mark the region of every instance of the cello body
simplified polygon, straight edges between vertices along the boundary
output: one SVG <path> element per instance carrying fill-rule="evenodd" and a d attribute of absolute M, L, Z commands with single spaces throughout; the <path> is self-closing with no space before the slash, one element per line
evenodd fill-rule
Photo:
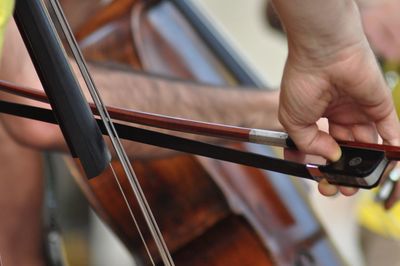
<path fill-rule="evenodd" d="M 157 159 L 134 161 L 133 166 L 176 265 L 343 265 L 341 259 L 329 241 L 324 230 L 316 219 L 299 188 L 287 176 L 253 168 L 182 154 L 176 154 Z M 193 25 L 188 22 L 184 14 L 170 1 L 117 0 L 104 7 L 100 7 L 95 15 L 77 29 L 76 34 L 85 55 L 91 61 L 122 64 L 133 69 L 172 78 L 201 82 L 216 85 L 229 85 L 241 83 L 227 64 L 221 61 L 217 53 L 204 42 Z M 119 237 L 139 262 L 146 265 L 148 261 L 138 234 L 113 177 L 105 174 L 88 181 L 78 177 L 80 185 L 98 214 Z M 232 144 L 239 149 L 244 149 L 273 156 L 274 152 L 266 147 Z M 157 253 L 147 231 L 143 233 L 152 254 Z M 128 193 L 128 201 L 134 203 L 134 194 Z M 128 181 L 121 183 L 122 187 L 129 187 Z M 134 208 L 134 213 L 140 217 L 138 208 Z"/>

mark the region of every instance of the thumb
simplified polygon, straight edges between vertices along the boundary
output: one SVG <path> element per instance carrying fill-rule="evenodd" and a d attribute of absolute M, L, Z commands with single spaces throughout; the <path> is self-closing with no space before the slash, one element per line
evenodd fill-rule
<path fill-rule="evenodd" d="M 325 132 L 321 131 L 316 124 L 313 124 L 303 127 L 288 129 L 288 133 L 296 145 L 298 149 L 308 154 L 312 154 L 321 156 L 331 161 L 335 161 L 339 160 L 341 156 L 341 152 L 340 147 L 334 139 L 330 135 Z"/>

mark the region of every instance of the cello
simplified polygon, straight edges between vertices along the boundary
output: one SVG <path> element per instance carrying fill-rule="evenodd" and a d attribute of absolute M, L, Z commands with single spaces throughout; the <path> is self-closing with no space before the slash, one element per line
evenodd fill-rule
<path fill-rule="evenodd" d="M 292 182 L 273 173 L 249 168 L 181 155 L 148 161 L 136 162 L 134 166 L 149 197 L 150 204 L 158 217 L 160 225 L 175 262 L 180 265 L 213 265 L 341 265 L 340 259 L 332 249 L 324 232 Z M 121 9 L 114 15 L 105 16 L 122 1 L 115 1 L 77 31 L 82 49 L 89 59 L 102 62 L 117 61 L 131 67 L 162 75 L 217 84 L 235 83 L 251 85 L 255 85 L 253 77 L 241 69 L 238 65 L 229 67 L 228 61 L 236 61 L 225 57 L 225 62 L 221 62 L 216 52 L 209 49 L 209 44 L 205 45 L 197 30 L 185 19 L 194 15 L 186 12 L 186 18 L 181 12 L 195 11 L 189 5 L 181 6 L 179 1 L 172 3 L 168 1 L 132 2 L 131 9 Z M 123 214 L 114 207 L 122 203 L 122 199 L 118 199 L 110 191 L 112 187 L 117 190 L 111 179 L 104 176 L 94 181 L 96 190 L 84 189 L 91 199 L 98 197 L 97 210 L 106 219 L 130 250 L 138 250 L 137 235 L 126 223 L 127 213 Z M 195 72 L 198 62 L 192 62 L 183 56 L 185 48 L 176 43 L 167 43 L 172 40 L 166 35 L 168 31 L 167 27 L 172 27 L 174 32 L 186 33 L 184 44 L 200 54 L 201 65 L 212 70 L 213 74 L 203 76 Z M 115 44 L 133 48 L 127 54 L 121 55 L 126 49 L 115 49 Z M 165 19 L 168 23 L 157 23 L 157 18 Z M 104 56 L 104 51 L 109 51 L 113 57 Z M 259 149 L 249 145 L 246 149 Z M 237 74 L 232 74 L 232 68 L 236 70 Z M 199 253 L 203 256 L 192 256 Z M 190 207 L 186 199 L 190 199 Z M 120 37 L 122 31 L 125 35 Z M 110 202 L 119 204 L 106 204 Z"/>
<path fill-rule="evenodd" d="M 318 234 L 314 234 L 314 238 L 312 237 L 303 239 L 304 241 L 297 245 L 294 250 L 295 250 L 295 255 L 299 255 L 299 253 L 298 251 L 305 246 L 308 247 L 311 243 L 311 245 L 316 243 L 314 242 L 320 239 L 320 236 L 318 232 L 316 233 Z M 232 214 L 227 216 L 233 216 L 233 219 L 239 219 L 244 217 L 250 220 L 249 217 L 251 217 L 251 215 L 244 215 L 246 214 L 244 209 L 238 210 L 236 208 Z M 273 258 L 275 262 L 280 263 L 284 263 L 279 261 L 277 258 L 279 258 L 279 255 L 274 254 L 270 257 Z M 91 182 L 92 183 L 96 183 L 100 181 L 102 179 L 97 177 L 96 179 L 92 179 Z M 307 255 L 305 256 L 308 260 L 312 260 L 312 256 L 309 255 L 309 253 L 304 253 Z M 182 251 L 182 249 L 180 246 L 181 249 L 177 251 L 176 250 L 172 250 L 176 252 L 175 255 L 179 258 L 178 254 Z M 290 246 L 286 243 L 280 243 L 277 240 L 278 244 L 282 244 L 281 246 L 285 247 Z M 289 259 L 293 259 L 292 254 L 293 253 L 288 252 Z M 235 260 L 235 259 L 234 255 L 238 255 L 239 254 L 231 254 L 233 255 L 228 258 Z M 268 262 L 262 261 L 257 259 L 257 262 L 266 264 Z M 221 221 L 216 222 L 218 223 L 227 221 L 224 219 Z M 96 193 L 100 192 L 98 190 L 94 189 L 94 192 Z M 260 233 L 261 229 L 260 228 L 256 228 L 259 233 Z M 257 225 L 255 221 L 252 221 L 253 226 L 255 224 Z M 269 240 L 267 239 L 263 239 L 263 241 L 267 242 Z M 288 247 L 287 249 L 282 252 L 284 252 L 290 250 Z M 170 242 L 172 242 L 172 240 L 168 240 L 170 246 Z M 273 247 L 272 242 L 269 242 L 272 247 Z M 106 189 L 111 188 L 111 185 L 109 188 L 107 185 Z M 247 259 L 249 258 L 240 258 L 244 260 Z M 224 237 L 225 241 L 226 241 L 227 237 Z M 250 204 L 242 204 L 245 205 L 252 205 Z M 230 220 L 231 219 L 227 219 L 228 223 Z M 210 226 L 212 227 L 215 225 L 213 224 Z M 212 172 L 212 170 L 208 170 L 210 172 Z M 297 241 L 300 239 L 294 239 Z M 304 256 L 304 254 L 300 254 L 300 255 Z M 208 169 L 212 168 L 210 167 L 208 167 Z M 262 188 L 260 187 L 262 186 L 258 187 L 256 188 Z M 240 195 L 243 197 L 244 197 L 244 195 Z M 224 223 L 223 223 L 223 225 L 227 225 Z M 256 259 L 252 258 L 250 258 L 254 260 Z M 273 249 L 269 250 L 272 251 L 273 251 Z M 208 163 L 204 163 L 202 164 L 206 164 Z M 193 242 L 189 243 L 192 244 Z M 236 171 L 239 172 L 239 171 L 240 170 Z M 242 185 L 241 189 L 243 187 Z M 223 227 L 226 228 L 226 226 Z M 287 222 L 290 223 L 292 222 Z"/>

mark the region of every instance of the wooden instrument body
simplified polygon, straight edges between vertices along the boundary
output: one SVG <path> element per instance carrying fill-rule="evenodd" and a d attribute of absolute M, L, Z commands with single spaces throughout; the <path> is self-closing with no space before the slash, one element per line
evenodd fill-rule
<path fill-rule="evenodd" d="M 303 197 L 288 177 L 257 169 L 181 154 L 163 158 L 137 162 L 133 164 L 151 207 L 176 264 L 182 265 L 342 265 L 341 261 Z M 237 84 L 237 80 L 202 40 L 185 18 L 170 1 L 150 1 L 118 0 L 104 8 L 100 8 L 98 13 L 77 32 L 83 51 L 89 60 L 126 64 L 135 69 L 165 76 L 217 85 Z M 105 174 L 90 181 L 90 186 L 80 178 L 80 183 L 92 204 L 99 214 L 139 260 L 146 264 L 146 255 L 114 178 Z M 272 151 L 264 147 L 248 145 L 236 145 L 240 148 L 273 155 Z M 128 200 L 134 204 L 134 195 L 128 192 Z M 150 251 L 155 254 L 155 246 L 150 243 Z M 149 241 L 150 235 L 145 232 L 144 238 Z M 121 187 L 129 187 L 127 180 Z M 140 210 L 134 209 L 136 215 Z"/>

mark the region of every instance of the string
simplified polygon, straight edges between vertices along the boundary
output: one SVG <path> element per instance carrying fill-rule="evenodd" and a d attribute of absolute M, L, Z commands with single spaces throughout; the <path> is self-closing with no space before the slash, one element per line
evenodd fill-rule
<path fill-rule="evenodd" d="M 155 264 L 150 252 L 143 235 L 141 231 L 138 223 L 129 204 L 128 200 L 126 196 L 119 180 L 114 168 L 110 164 L 113 175 L 120 191 L 123 197 L 125 203 L 128 207 L 129 212 L 132 219 L 137 229 L 142 242 L 144 243 L 144 245 L 146 252 L 147 253 L 152 264 L 152 265 L 156 265 Z"/>
<path fill-rule="evenodd" d="M 89 72 L 82 54 L 79 49 L 77 43 L 67 22 L 66 18 L 58 1 L 56 0 L 49 0 L 52 8 L 56 15 L 58 21 L 67 40 L 69 46 L 72 52 L 87 86 L 101 118 L 107 131 L 118 158 L 122 165 L 138 203 L 159 252 L 164 265 L 173 266 L 174 263 L 162 235 L 149 206 L 141 187 L 137 177 L 134 172 L 127 155 L 123 148 L 120 140 L 109 115 Z M 134 215 L 127 201 L 126 204 L 132 215 Z M 123 190 L 122 193 L 125 198 Z"/>

